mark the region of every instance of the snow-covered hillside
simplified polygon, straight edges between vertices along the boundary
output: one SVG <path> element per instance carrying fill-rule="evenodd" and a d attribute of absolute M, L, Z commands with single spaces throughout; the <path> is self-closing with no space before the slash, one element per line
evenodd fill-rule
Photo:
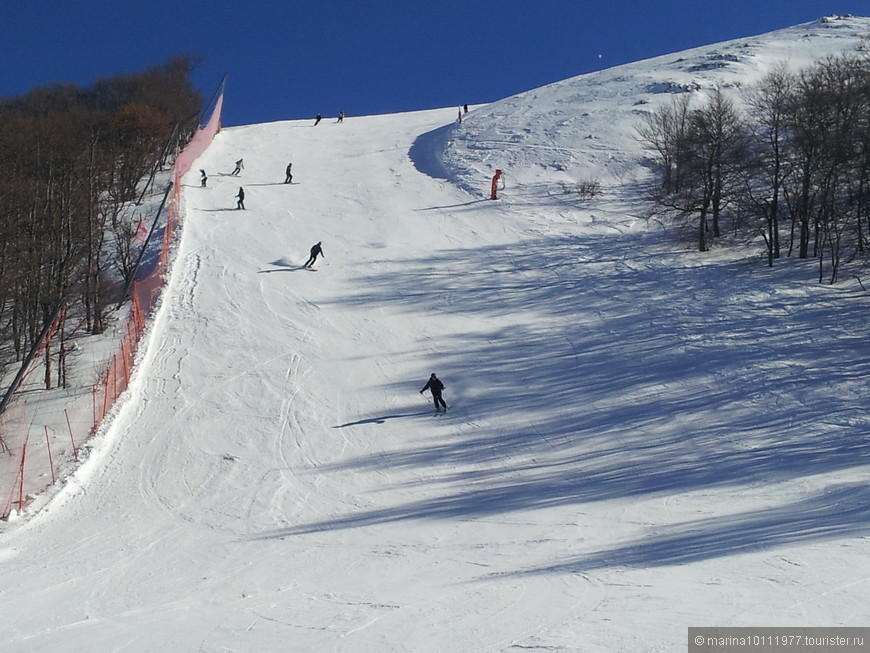
<path fill-rule="evenodd" d="M 741 89 L 750 88 L 783 61 L 793 70 L 801 70 L 830 54 L 870 52 L 870 27 L 866 18 L 830 17 L 818 21 L 766 34 L 680 52 L 572 78 L 495 102 L 476 111 L 460 130 L 450 133 L 450 146 L 443 163 L 450 176 L 470 189 L 478 187 L 481 176 L 491 175 L 497 167 L 507 170 L 508 180 L 533 188 L 535 183 L 575 182 L 579 179 L 594 178 L 631 185 L 647 155 L 638 148 L 636 128 L 643 114 L 671 100 L 674 93 L 689 92 L 702 98 L 719 85 L 739 103 Z"/>
<path fill-rule="evenodd" d="M 669 234 L 642 220 L 635 184 L 647 176 L 646 156 L 632 132 L 641 112 L 666 98 L 668 90 L 749 83 L 785 56 L 795 63 L 859 47 L 870 20 L 855 18 L 818 23 L 585 75 L 475 109 L 457 126 L 456 108 L 321 122 L 284 122 L 225 129 L 185 180 L 186 221 L 165 299 L 152 325 L 136 378 L 109 428 L 97 436 L 88 459 L 38 513 L 2 527 L 0 544 L 0 652 L 71 651 L 684 651 L 689 625 L 865 625 L 870 582 L 870 419 L 866 415 L 868 297 L 856 282 L 819 286 L 811 262 L 801 280 L 794 260 L 768 270 L 758 250 L 687 251 Z M 419 391 L 432 371 L 444 380 L 450 412 L 438 416 Z M 601 181 L 602 194 L 586 204 L 565 189 L 586 176 Z M 487 200 L 493 169 L 507 171 L 501 200 Z M 318 240 L 326 253 L 311 271 L 300 267 Z M 246 190 L 246 211 L 234 209 L 240 186 Z M 286 163 L 293 162 L 294 184 L 283 184 Z M 238 178 L 228 173 L 242 156 L 246 166 Z M 199 188 L 198 168 L 209 172 L 209 187 Z"/>

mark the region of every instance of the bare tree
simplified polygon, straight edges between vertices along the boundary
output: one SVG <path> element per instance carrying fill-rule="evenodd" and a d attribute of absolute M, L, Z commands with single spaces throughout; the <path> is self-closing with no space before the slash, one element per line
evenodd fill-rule
<path fill-rule="evenodd" d="M 5 167 L 0 186 L 0 336 L 8 346 L 0 346 L 0 365 L 5 354 L 21 359 L 37 339 L 58 306 L 79 304 L 77 322 L 85 322 L 90 333 L 103 331 L 109 297 L 120 288 L 108 243 L 112 228 L 119 228 L 124 205 L 136 198 L 138 184 L 167 151 L 165 144 L 173 135 L 190 132 L 203 100 L 190 82 L 191 59 L 177 57 L 146 72 L 102 80 L 89 90 L 70 85 L 56 85 L 35 89 L 24 96 L 0 101 L 0 163 Z M 46 355 L 46 386 L 50 386 L 58 376 L 50 368 L 51 355 Z"/>
<path fill-rule="evenodd" d="M 794 122 L 802 128 L 796 135 L 801 157 L 797 161 L 803 165 L 799 213 L 801 227 L 799 257 L 807 257 L 811 254 L 819 258 L 820 281 L 823 277 L 823 260 L 827 253 L 831 269 L 831 283 L 836 280 L 841 259 L 841 248 L 848 233 L 858 233 L 857 227 L 862 159 L 862 126 L 868 111 L 868 76 L 861 60 L 851 56 L 830 57 L 819 62 L 801 76 L 798 96 L 795 103 Z M 812 163 L 804 155 L 812 151 Z M 808 134 L 810 121 L 812 121 L 812 135 Z"/>
<path fill-rule="evenodd" d="M 789 133 L 786 124 L 786 113 L 794 92 L 794 76 L 789 72 L 785 63 L 781 63 L 766 75 L 759 86 L 746 94 L 745 98 L 753 120 L 750 124 L 754 141 L 754 164 L 752 168 L 752 181 L 757 183 L 746 186 L 750 191 L 748 198 L 750 203 L 763 213 L 766 229 L 762 231 L 768 249 L 768 265 L 772 266 L 774 259 L 780 258 L 780 229 L 779 225 L 782 189 L 785 181 L 792 169 L 784 155 Z M 759 188 L 758 194 L 750 192 L 753 187 Z"/>
<path fill-rule="evenodd" d="M 641 139 L 652 146 L 661 157 L 662 181 L 661 192 L 654 197 L 657 204 L 676 218 L 697 221 L 699 251 L 706 251 L 709 247 L 710 229 L 713 236 L 721 235 L 720 216 L 735 195 L 740 171 L 744 165 L 748 146 L 744 124 L 732 101 L 726 97 L 720 88 L 716 88 L 703 106 L 690 110 L 688 97 L 683 97 L 649 115 L 638 131 Z"/>
<path fill-rule="evenodd" d="M 661 181 L 661 191 L 666 195 L 680 191 L 682 174 L 688 158 L 687 145 L 689 130 L 690 95 L 684 94 L 674 97 L 671 102 L 646 115 L 642 123 L 637 129 L 639 140 L 655 150 L 659 158 Z"/>
<path fill-rule="evenodd" d="M 700 251 L 706 251 L 706 213 L 710 213 L 713 237 L 721 236 L 720 219 L 723 210 L 733 199 L 737 180 L 747 151 L 747 137 L 743 122 L 731 100 L 717 87 L 706 105 L 692 112 L 690 119 L 693 168 L 693 182 L 700 190 L 701 199 L 699 247 Z"/>

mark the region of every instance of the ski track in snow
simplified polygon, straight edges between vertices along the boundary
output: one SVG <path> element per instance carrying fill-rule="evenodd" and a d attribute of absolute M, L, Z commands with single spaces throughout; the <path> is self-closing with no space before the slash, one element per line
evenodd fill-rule
<path fill-rule="evenodd" d="M 786 262 L 768 271 L 754 248 L 692 252 L 669 230 L 640 218 L 645 155 L 629 134 L 641 107 L 677 85 L 756 77 L 781 54 L 795 56 L 802 28 L 747 40 L 726 67 L 700 73 L 715 46 L 585 76 L 477 108 L 457 127 L 454 109 L 348 119 L 341 125 L 286 122 L 225 129 L 184 181 L 186 217 L 170 280 L 133 384 L 87 460 L 45 508 L 0 532 L 0 651 L 44 650 L 213 651 L 684 651 L 688 625 L 864 625 L 868 592 L 868 462 L 866 297 L 851 281 L 832 288 L 815 285 L 813 263 Z M 433 370 L 445 381 L 450 413 L 437 417 L 419 389 Z M 870 29 L 867 19 L 853 19 L 851 32 L 817 31 L 814 55 Z M 602 195 L 584 204 L 571 195 L 572 183 L 591 173 L 602 179 Z M 501 165 L 508 181 L 497 202 L 487 200 L 489 177 Z M 315 273 L 299 268 L 317 240 L 325 247 Z M 239 185 L 245 187 L 247 211 L 232 210 Z M 241 155 L 247 167 L 238 178 L 226 174 Z M 288 160 L 299 184 L 281 184 Z M 198 168 L 208 170 L 210 188 L 198 189 Z"/>

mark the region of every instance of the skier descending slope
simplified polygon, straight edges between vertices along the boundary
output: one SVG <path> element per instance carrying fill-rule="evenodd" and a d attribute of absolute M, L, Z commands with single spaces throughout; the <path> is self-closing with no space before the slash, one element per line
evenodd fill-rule
<path fill-rule="evenodd" d="M 425 390 L 429 389 L 431 392 L 436 412 L 437 414 L 443 406 L 445 413 L 448 409 L 448 407 L 442 396 L 442 392 L 445 387 L 445 385 L 437 378 L 435 373 L 432 373 L 429 379 L 420 392 L 421 395 Z"/>
<path fill-rule="evenodd" d="M 312 246 L 310 250 L 310 257 L 302 267 L 311 268 L 319 255 L 326 257 L 322 250 L 322 244 L 319 240 L 319 242 Z"/>

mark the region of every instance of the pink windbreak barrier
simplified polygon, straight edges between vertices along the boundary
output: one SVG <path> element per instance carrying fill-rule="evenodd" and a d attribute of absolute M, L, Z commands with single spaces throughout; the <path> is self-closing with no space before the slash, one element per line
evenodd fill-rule
<path fill-rule="evenodd" d="M 132 284 L 126 317 L 116 326 L 117 350 L 110 349 L 110 360 L 93 385 L 48 391 L 40 390 L 38 374 L 31 374 L 43 360 L 38 357 L 27 371 L 28 383 L 22 383 L 0 416 L 0 518 L 8 518 L 14 510 L 20 510 L 62 475 L 63 470 L 78 460 L 78 450 L 88 437 L 95 434 L 117 399 L 128 388 L 139 342 L 146 327 L 148 317 L 156 305 L 165 282 L 175 232 L 180 223 L 181 178 L 191 169 L 196 159 L 204 153 L 220 129 L 223 95 L 221 91 L 207 124 L 197 131 L 176 159 L 173 168 L 173 184 L 163 227 L 162 242 L 155 266 L 148 275 Z M 58 336 L 54 331 L 49 331 L 46 339 Z"/>
<path fill-rule="evenodd" d="M 214 110 L 207 124 L 201 129 L 197 131 L 191 140 L 176 159 L 174 168 L 175 172 L 174 184 L 178 185 L 182 176 L 191 170 L 194 161 L 205 152 L 220 128 L 223 94 L 221 93 L 216 100 Z"/>

